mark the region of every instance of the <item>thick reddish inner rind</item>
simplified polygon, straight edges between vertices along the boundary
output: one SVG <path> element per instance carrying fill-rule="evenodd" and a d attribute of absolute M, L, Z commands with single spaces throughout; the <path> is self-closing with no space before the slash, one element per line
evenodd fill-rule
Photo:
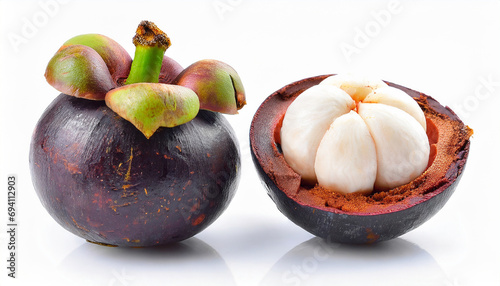
<path fill-rule="evenodd" d="M 287 108 L 296 97 L 306 89 L 320 82 L 328 76 L 320 76 L 296 82 L 279 90 L 266 99 L 255 115 L 250 134 L 253 152 L 264 171 L 280 190 L 286 193 L 286 195 L 301 204 L 338 213 L 360 214 L 361 215 L 386 213 L 405 209 L 430 198 L 441 192 L 454 182 L 463 168 L 468 154 L 469 139 L 472 134 L 472 130 L 463 124 L 461 120 L 449 109 L 444 107 L 432 98 L 426 95 L 398 85 L 387 83 L 403 90 L 415 99 L 423 110 L 427 120 L 427 134 L 431 148 L 428 167 L 424 173 L 408 184 L 383 192 L 376 191 L 370 195 L 354 194 L 345 195 L 316 186 L 309 186 L 302 184 L 300 176 L 286 163 L 280 148 L 280 131 L 283 118 Z"/>

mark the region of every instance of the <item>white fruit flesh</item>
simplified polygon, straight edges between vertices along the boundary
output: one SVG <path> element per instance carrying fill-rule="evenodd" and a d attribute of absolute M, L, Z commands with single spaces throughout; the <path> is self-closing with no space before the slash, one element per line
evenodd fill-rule
<path fill-rule="evenodd" d="M 356 102 L 364 100 L 365 97 L 375 89 L 386 86 L 388 85 L 381 80 L 377 80 L 371 79 L 367 77 L 357 75 L 349 74 L 338 74 L 340 75 L 331 76 L 323 80 L 319 85 L 331 85 L 336 86 L 340 88 L 349 94 Z"/>
<path fill-rule="evenodd" d="M 328 189 L 340 191 L 345 193 L 360 192 L 368 193 L 372 191 L 377 172 L 377 156 L 374 142 L 366 125 L 361 117 L 354 110 L 337 118 L 331 125 L 330 129 L 324 135 L 318 148 L 315 163 L 315 167 L 318 183 L 322 186 Z"/>
<path fill-rule="evenodd" d="M 342 90 L 333 86 L 323 86 L 317 85 L 303 92 L 294 102 L 289 108 L 284 118 L 281 133 L 281 147 L 288 164 L 298 173 L 301 174 L 303 180 L 312 183 L 316 182 L 316 176 L 314 170 L 314 159 L 316 156 L 317 149 L 322 137 L 333 121 L 338 117 L 348 112 L 355 107 L 355 102 Z"/>
<path fill-rule="evenodd" d="M 375 181 L 375 189 L 387 190 L 409 182 L 421 174 L 427 166 L 430 149 L 427 136 L 424 130 L 418 122 L 411 116 L 407 113 L 397 108 L 383 104 L 367 103 L 360 103 L 358 107 L 358 112 L 370 131 L 371 136 L 374 140 L 377 151 L 377 177 Z"/>
<path fill-rule="evenodd" d="M 414 100 L 403 91 L 393 87 L 388 86 L 382 87 L 376 89 L 366 96 L 362 103 L 376 103 L 389 105 L 397 108 L 402 110 L 406 112 L 415 118 L 422 126 L 426 131 L 426 120 L 424 115 L 421 109 L 416 101 Z"/>
<path fill-rule="evenodd" d="M 344 193 L 360 192 L 369 193 L 374 189 L 387 190 L 409 182 L 421 174 L 427 166 L 430 149 L 426 133 L 426 123 L 424 114 L 416 102 L 401 90 L 388 86 L 382 81 L 347 75 L 337 75 L 325 79 L 321 83 L 306 90 L 294 100 L 285 114 L 281 130 L 281 145 L 286 162 L 308 183 L 317 183 L 325 188 Z"/>

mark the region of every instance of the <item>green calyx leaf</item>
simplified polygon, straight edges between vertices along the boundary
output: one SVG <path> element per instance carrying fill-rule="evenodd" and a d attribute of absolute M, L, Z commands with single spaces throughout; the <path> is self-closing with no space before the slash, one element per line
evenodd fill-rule
<path fill-rule="evenodd" d="M 45 74 L 46 80 L 56 89 L 66 94 L 78 97 L 94 100 L 103 100 L 108 91 L 116 87 L 116 85 L 111 76 L 105 62 L 97 52 L 89 47 L 81 45 L 71 45 L 57 52 L 48 64 Z"/>
<path fill-rule="evenodd" d="M 115 82 L 121 79 L 125 79 L 129 75 L 132 59 L 126 50 L 122 46 L 112 39 L 106 36 L 98 34 L 82 34 L 74 37 L 65 42 L 59 50 L 61 50 L 68 46 L 75 45 L 82 45 L 90 47 L 98 53 L 105 62 L 112 77 Z"/>
<path fill-rule="evenodd" d="M 94 100 L 104 100 L 105 95 L 109 90 L 118 86 L 128 76 L 132 60 L 127 52 L 115 41 L 105 36 L 97 34 L 84 34 L 72 38 L 64 43 L 48 63 L 45 74 L 48 83 L 63 93 L 74 96 Z"/>
<path fill-rule="evenodd" d="M 149 139 L 159 127 L 174 127 L 188 122 L 194 118 L 198 113 L 200 105 L 198 97 L 191 89 L 180 86 L 160 83 L 136 83 L 127 85 L 111 90 L 105 98 L 106 105 L 123 118 L 130 122 L 144 134 Z"/>
<path fill-rule="evenodd" d="M 183 70 L 180 64 L 163 55 L 171 43 L 167 35 L 150 21 L 141 21 L 132 40 L 136 48 L 134 59 L 116 42 L 110 38 L 99 34 L 85 34 L 74 37 L 65 42 L 49 62 L 45 74 L 47 81 L 58 90 L 69 95 L 94 100 L 105 100 L 107 106 L 120 116 L 134 125 L 148 138 L 160 127 L 174 127 L 188 122 L 197 116 L 199 108 L 229 114 L 235 114 L 246 104 L 244 89 L 240 78 L 234 69 L 225 63 L 214 60 L 202 60 Z"/>
<path fill-rule="evenodd" d="M 239 110 L 246 104 L 245 93 L 241 79 L 234 69 L 230 66 L 220 61 L 214 60 L 201 60 L 188 67 L 180 73 L 174 82 L 179 85 L 187 87 L 193 90 L 198 96 L 200 100 L 200 107 L 203 109 L 229 114 L 237 114 Z"/>

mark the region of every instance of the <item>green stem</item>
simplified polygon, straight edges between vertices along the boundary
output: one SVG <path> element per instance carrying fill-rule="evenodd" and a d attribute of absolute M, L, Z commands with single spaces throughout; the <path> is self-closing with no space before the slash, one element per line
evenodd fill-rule
<path fill-rule="evenodd" d="M 163 57 L 165 50 L 157 47 L 143 46 L 140 45 L 136 47 L 134 59 L 132 63 L 130 72 L 125 84 L 130 84 L 143 82 L 147 82 L 158 83 Z"/>
<path fill-rule="evenodd" d="M 142 21 L 137 29 L 136 34 L 133 39 L 134 44 L 136 47 L 134 59 L 132 63 L 130 72 L 125 84 L 130 84 L 144 82 L 149 82 L 154 83 L 158 82 L 164 53 L 170 45 L 170 41 L 166 34 L 158 28 L 154 23 L 147 21 Z"/>

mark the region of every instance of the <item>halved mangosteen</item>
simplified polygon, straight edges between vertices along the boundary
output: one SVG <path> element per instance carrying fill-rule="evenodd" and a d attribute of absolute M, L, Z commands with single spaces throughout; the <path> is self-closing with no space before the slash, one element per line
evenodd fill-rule
<path fill-rule="evenodd" d="M 309 178 L 305 178 L 292 168 L 283 153 L 281 132 L 284 118 L 289 106 L 305 91 L 320 84 L 333 75 L 322 75 L 301 80 L 288 85 L 270 95 L 261 105 L 256 112 L 250 128 L 250 142 L 253 161 L 269 195 L 283 214 L 296 224 L 315 235 L 336 242 L 362 244 L 388 240 L 399 236 L 419 226 L 439 211 L 453 193 L 462 175 L 468 155 L 472 130 L 464 124 L 452 110 L 443 106 L 431 97 L 424 94 L 396 84 L 384 82 L 389 86 L 403 91 L 417 102 L 425 116 L 426 135 L 428 142 L 428 159 L 423 171 L 406 183 L 388 188 L 375 185 L 373 189 L 367 192 L 362 188 L 357 192 L 348 192 L 324 187 Z M 359 101 L 363 99 L 353 97 L 357 104 L 351 108 L 359 112 Z"/>
<path fill-rule="evenodd" d="M 67 230 L 91 242 L 105 245 L 140 247 L 162 245 L 186 239 L 198 233 L 214 222 L 226 208 L 235 194 L 240 175 L 240 153 L 235 134 L 229 123 L 218 111 L 228 107 L 212 104 L 210 111 L 200 105 L 199 96 L 207 102 L 228 98 L 224 103 L 235 104 L 234 109 L 244 106 L 244 92 L 240 79 L 234 70 L 220 71 L 217 76 L 204 75 L 202 71 L 193 76 L 187 69 L 182 76 L 190 76 L 190 83 L 196 83 L 196 77 L 212 87 L 195 90 L 179 84 L 182 69 L 178 63 L 163 55 L 170 44 L 169 38 L 151 22 L 144 21 L 139 25 L 134 41 L 136 52 L 133 62 L 118 44 L 105 36 L 94 34 L 78 36 L 65 43 L 48 64 L 46 75 L 47 81 L 62 93 L 47 108 L 39 120 L 33 133 L 29 157 L 33 185 L 43 205 L 54 219 Z M 218 70 L 219 62 L 211 60 L 206 71 Z M 226 87 L 236 81 L 237 87 Z M 243 102 L 236 107 L 237 97 Z M 217 99 L 210 97 L 216 93 Z"/>

